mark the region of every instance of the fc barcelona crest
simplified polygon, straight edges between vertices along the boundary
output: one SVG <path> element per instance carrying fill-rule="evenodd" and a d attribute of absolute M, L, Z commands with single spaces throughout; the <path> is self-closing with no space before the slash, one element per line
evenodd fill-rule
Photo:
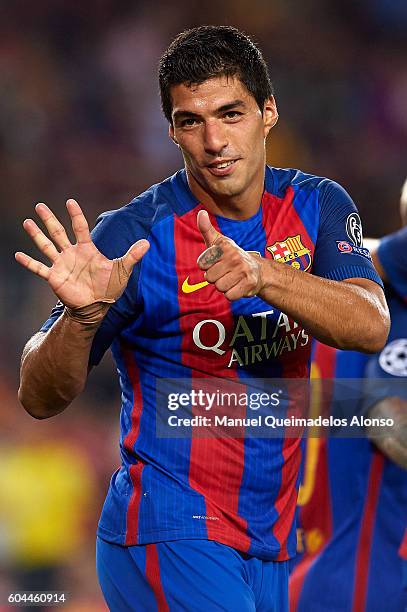
<path fill-rule="evenodd" d="M 311 267 L 312 259 L 310 250 L 303 245 L 300 234 L 294 236 L 290 236 L 281 241 L 276 241 L 272 246 L 267 246 L 267 249 L 271 254 L 276 262 L 287 263 L 296 269 L 300 269 L 306 271 Z"/>

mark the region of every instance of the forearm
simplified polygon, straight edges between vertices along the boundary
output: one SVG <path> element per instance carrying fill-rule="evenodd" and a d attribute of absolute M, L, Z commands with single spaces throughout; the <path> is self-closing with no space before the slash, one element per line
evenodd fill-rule
<path fill-rule="evenodd" d="M 391 460 L 403 468 L 407 470 L 407 401 L 399 397 L 389 397 L 374 405 L 368 412 L 368 417 L 374 419 L 376 418 L 389 420 L 393 420 L 393 425 L 380 427 L 379 436 L 377 432 L 377 427 L 372 426 L 367 428 L 367 435 L 376 446 Z"/>
<path fill-rule="evenodd" d="M 54 324 L 48 332 L 36 334 L 27 344 L 24 350 L 21 362 L 19 400 L 29 414 L 36 418 L 45 418 L 53 416 L 63 411 L 84 388 L 87 376 L 90 350 L 94 336 L 109 305 L 104 304 L 93 308 L 93 313 L 91 317 L 84 317 L 84 321 L 73 310 L 70 317 L 66 310 Z"/>
<path fill-rule="evenodd" d="M 379 288 L 376 294 L 350 282 L 339 282 L 321 278 L 269 260 L 263 260 L 262 269 L 262 287 L 258 294 L 262 299 L 278 308 L 299 323 L 317 339 L 336 348 L 356 350 L 367 352 L 376 352 L 382 348 L 387 337 L 389 322 L 387 306 Z"/>

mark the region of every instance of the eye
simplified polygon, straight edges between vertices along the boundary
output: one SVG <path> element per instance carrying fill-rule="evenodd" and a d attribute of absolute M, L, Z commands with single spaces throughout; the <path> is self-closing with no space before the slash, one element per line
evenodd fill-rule
<path fill-rule="evenodd" d="M 183 120 L 180 122 L 181 127 L 185 128 L 192 127 L 196 125 L 197 121 L 195 118 L 187 118 Z"/>
<path fill-rule="evenodd" d="M 236 111 L 232 110 L 234 111 L 228 111 L 224 116 L 225 119 L 232 122 L 235 121 L 239 120 L 243 113 Z"/>

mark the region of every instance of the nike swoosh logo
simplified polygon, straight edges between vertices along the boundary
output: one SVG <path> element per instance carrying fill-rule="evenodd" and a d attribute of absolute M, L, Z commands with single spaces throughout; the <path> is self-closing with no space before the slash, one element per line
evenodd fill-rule
<path fill-rule="evenodd" d="M 209 283 L 208 281 L 204 281 L 197 283 L 193 284 L 189 284 L 189 275 L 184 281 L 182 285 L 182 292 L 186 293 L 187 294 L 194 292 L 208 285 Z"/>

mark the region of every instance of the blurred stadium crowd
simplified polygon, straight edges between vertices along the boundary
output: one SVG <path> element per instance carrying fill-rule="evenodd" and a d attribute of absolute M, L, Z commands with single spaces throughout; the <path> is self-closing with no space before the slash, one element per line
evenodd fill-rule
<path fill-rule="evenodd" d="M 398 228 L 398 191 L 406 175 L 407 125 L 407 3 L 403 0 L 305 0 L 237 0 L 218 3 L 178 0 L 169 3 L 122 0 L 43 0 L 33 3 L 0 1 L 0 97 L 1 291 L 0 469 L 0 592 L 16 589 L 57 589 L 70 591 L 72 610 L 103 610 L 94 570 L 94 531 L 109 478 L 118 463 L 118 391 L 108 358 L 91 377 L 87 390 L 68 412 L 49 422 L 36 423 L 26 416 L 16 399 L 19 355 L 27 338 L 38 328 L 55 300 L 42 282 L 18 267 L 12 258 L 15 250 L 35 251 L 20 226 L 38 201 L 46 201 L 66 223 L 64 203 L 68 195 L 79 199 L 92 225 L 101 211 L 122 205 L 153 182 L 159 181 L 182 165 L 178 152 L 167 136 L 167 127 L 160 110 L 156 74 L 157 60 L 175 34 L 184 28 L 207 23 L 227 23 L 252 34 L 263 50 L 270 67 L 281 118 L 268 141 L 268 160 L 274 165 L 296 167 L 337 180 L 348 189 L 362 213 L 366 235 L 379 236 Z"/>

